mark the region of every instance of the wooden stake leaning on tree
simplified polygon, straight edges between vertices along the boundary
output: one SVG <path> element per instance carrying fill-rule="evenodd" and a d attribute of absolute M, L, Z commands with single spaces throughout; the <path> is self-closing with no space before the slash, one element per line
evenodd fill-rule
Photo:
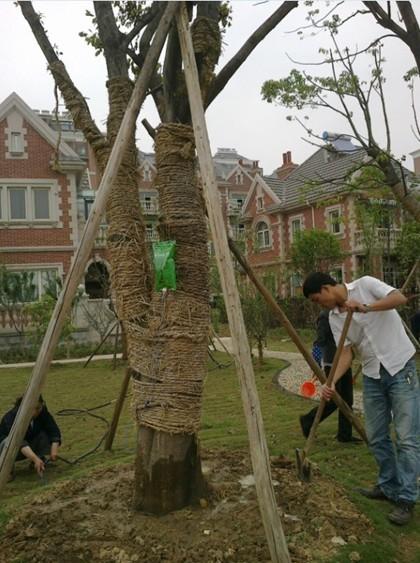
<path fill-rule="evenodd" d="M 241 393 L 249 438 L 251 459 L 255 478 L 258 501 L 272 561 L 276 563 L 290 563 L 290 558 L 279 514 L 271 478 L 270 465 L 259 400 L 256 388 L 251 356 L 242 313 L 240 301 L 226 235 L 226 230 L 221 211 L 204 113 L 194 52 L 189 27 L 186 7 L 183 1 L 177 16 L 177 25 L 194 132 L 203 185 L 203 189 L 221 282 L 232 338 L 235 360 L 241 388 Z"/>
<path fill-rule="evenodd" d="M 311 465 L 308 456 L 316 435 L 316 431 L 320 421 L 327 402 L 325 399 L 321 398 L 311 429 L 303 450 L 296 448 L 297 473 L 299 478 L 303 481 L 310 481 L 311 477 Z M 353 313 L 350 310 L 347 314 L 338 346 L 336 350 L 330 372 L 327 379 L 326 384 L 329 388 L 332 385 L 337 367 L 344 345 L 352 318 Z"/>
<path fill-rule="evenodd" d="M 417 269 L 420 264 L 420 260 L 417 260 L 414 264 L 407 277 L 402 287 L 401 286 L 400 292 L 404 294 L 413 276 L 416 272 Z"/>
<path fill-rule="evenodd" d="M 134 129 L 140 108 L 145 98 L 150 81 L 174 17 L 179 5 L 175 2 L 169 2 L 160 21 L 152 43 L 147 53 L 144 64 L 138 77 L 102 178 L 80 242 L 63 287 L 56 304 L 45 335 L 26 391 L 7 441 L 0 458 L 0 492 L 7 481 L 19 448 L 27 429 L 43 386 L 50 363 L 61 332 L 62 327 L 81 278 L 83 274 L 104 212 L 107 199 L 115 179 L 130 137 Z"/>
<path fill-rule="evenodd" d="M 108 433 L 105 440 L 104 447 L 105 452 L 111 450 L 116 431 L 118 426 L 119 420 L 127 393 L 132 373 L 131 367 L 126 367 L 124 378 L 121 384 L 120 392 L 115 406 L 112 420 L 109 429 Z"/>
<path fill-rule="evenodd" d="M 232 252 L 250 279 L 269 305 L 275 315 L 285 328 L 293 342 L 294 342 L 308 364 L 311 370 L 322 384 L 326 383 L 326 378 L 324 373 L 304 344 L 284 312 L 267 289 L 256 276 L 252 269 L 245 258 L 239 250 L 233 240 L 229 238 L 229 246 Z M 333 397 L 335 403 L 340 410 L 352 424 L 364 441 L 367 443 L 367 437 L 363 425 L 340 395 L 335 391 Z"/>

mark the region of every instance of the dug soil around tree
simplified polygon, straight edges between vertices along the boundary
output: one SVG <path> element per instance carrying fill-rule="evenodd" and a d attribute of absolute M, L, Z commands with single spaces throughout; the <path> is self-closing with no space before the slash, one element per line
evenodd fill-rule
<path fill-rule="evenodd" d="M 26 505 L 21 506 L 6 526 L 1 542 L 0 561 L 4 563 L 97 563 L 155 563 L 160 562 L 181 563 L 268 563 L 270 559 L 257 502 L 253 478 L 248 457 L 244 451 L 218 451 L 203 453 L 203 469 L 214 491 L 211 499 L 202 499 L 199 505 L 160 517 L 137 513 L 132 510 L 133 486 L 133 468 L 129 466 L 117 466 L 96 471 L 87 477 L 59 483 L 42 491 Z M 294 464 L 285 458 L 272 458 L 272 471 L 276 495 L 293 563 L 317 562 L 327 559 L 344 543 L 356 544 L 366 540 L 372 528 L 371 523 L 345 496 L 344 490 L 330 479 L 323 478 L 315 469 L 312 483 L 301 483 L 297 478 Z M 356 546 L 353 559 L 358 561 Z"/>

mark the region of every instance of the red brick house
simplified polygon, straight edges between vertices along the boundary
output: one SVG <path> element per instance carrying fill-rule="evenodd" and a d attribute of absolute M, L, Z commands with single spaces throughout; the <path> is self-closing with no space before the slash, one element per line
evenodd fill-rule
<path fill-rule="evenodd" d="M 326 134 L 327 147 L 319 149 L 298 167 L 294 167 L 284 180 L 278 168 L 272 176 L 255 175 L 244 206 L 241 220 L 245 223 L 247 232 L 247 254 L 251 264 L 279 295 L 293 295 L 300 292 L 301 281 L 288 267 L 289 250 L 296 232 L 308 229 L 327 230 L 340 240 L 342 250 L 348 254 L 343 264 L 336 264 L 332 272 L 338 279 L 347 281 L 360 273 L 366 251 L 363 234 L 357 224 L 355 208 L 356 203 L 364 199 L 363 206 L 374 203 L 370 195 L 350 190 L 342 178 L 365 158 L 364 151 L 354 146 L 346 135 Z M 377 226 L 375 237 L 378 246 L 387 244 L 391 251 L 400 232 L 401 213 L 392 200 L 383 200 L 383 204 L 395 206 L 393 224 Z M 376 274 L 392 282 L 396 282 L 392 256 L 385 262 L 379 252 Z M 290 164 L 291 155 L 284 159 L 283 166 Z"/>
<path fill-rule="evenodd" d="M 0 104 L 0 190 L 0 264 L 5 264 L 10 271 L 33 271 L 37 297 L 41 295 L 48 276 L 52 274 L 62 276 L 67 272 L 79 237 L 79 227 L 77 203 L 77 190 L 87 163 L 62 138 L 58 145 L 58 134 L 14 92 L 13 93 Z"/>

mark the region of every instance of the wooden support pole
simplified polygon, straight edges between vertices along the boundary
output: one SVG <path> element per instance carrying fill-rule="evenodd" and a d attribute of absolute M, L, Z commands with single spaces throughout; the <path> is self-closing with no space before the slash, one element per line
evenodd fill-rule
<path fill-rule="evenodd" d="M 229 239 L 229 246 L 232 252 L 250 279 L 261 294 L 276 316 L 282 324 L 308 364 L 311 370 L 322 384 L 326 383 L 326 379 L 325 374 L 304 344 L 284 312 L 271 294 L 256 276 L 252 269 L 249 265 L 245 258 L 238 249 L 233 240 Z M 366 443 L 368 442 L 366 433 L 362 424 L 347 404 L 335 390 L 333 399 L 339 409 L 353 425 L 354 427 Z"/>
<path fill-rule="evenodd" d="M 145 98 L 148 87 L 174 16 L 178 8 L 178 2 L 169 2 L 160 21 L 151 45 L 133 91 L 107 164 L 93 205 L 75 256 L 56 304 L 45 335 L 27 388 L 14 423 L 0 458 L 0 492 L 6 484 L 20 446 L 29 424 L 40 393 L 46 378 L 47 372 L 65 320 L 80 280 L 83 274 L 104 212 L 107 199 L 117 176 L 120 165 L 131 135 L 134 130 L 140 108 Z"/>
<path fill-rule="evenodd" d="M 202 100 L 196 63 L 189 27 L 185 2 L 182 2 L 177 17 L 177 24 L 195 138 L 203 185 L 203 189 L 226 307 L 232 339 L 235 360 L 241 388 L 241 392 L 249 438 L 251 459 L 255 478 L 258 501 L 272 561 L 276 563 L 290 563 L 290 558 L 277 506 L 271 477 L 270 464 L 259 400 L 257 392 L 248 340 L 246 333 L 236 281 L 219 200 Z"/>
<path fill-rule="evenodd" d="M 111 423 L 105 442 L 104 446 L 104 450 L 107 451 L 111 450 L 120 417 L 127 393 L 132 372 L 131 368 L 127 366 L 125 373 L 121 386 L 119 396 L 115 405 L 113 416 Z"/>

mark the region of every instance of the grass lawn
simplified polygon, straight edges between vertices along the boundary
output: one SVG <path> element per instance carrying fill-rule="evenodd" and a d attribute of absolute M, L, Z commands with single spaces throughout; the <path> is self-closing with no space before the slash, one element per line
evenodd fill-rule
<path fill-rule="evenodd" d="M 317 442 L 311 460 L 319 465 L 322 473 L 340 482 L 357 505 L 374 522 L 375 532 L 365 546 L 345 546 L 330 563 L 349 562 L 348 554 L 356 548 L 365 563 L 414 563 L 420 561 L 420 515 L 407 527 L 400 529 L 389 524 L 386 518 L 390 506 L 386 503 L 376 503 L 360 497 L 352 491 L 353 487 L 374 483 L 376 469 L 372 457 L 364 446 L 340 445 L 333 439 L 337 424 L 335 415 L 321 425 Z M 97 361 L 83 369 L 82 364 L 56 365 L 51 368 L 44 393 L 49 409 L 54 413 L 62 409 L 87 409 L 107 402 L 117 397 L 125 366 L 120 365 L 112 372 L 111 362 Z M 211 364 L 205 387 L 202 428 L 200 435 L 203 448 L 247 448 L 247 438 L 237 378 L 233 366 L 218 370 Z M 256 374 L 270 453 L 274 455 L 285 455 L 293 459 L 295 448 L 304 446 L 297 419 L 313 404 L 304 399 L 281 393 L 273 384 L 273 377 L 284 365 L 278 360 L 270 359 Z M 128 401 L 122 414 L 112 453 L 106 453 L 101 450 L 73 467 L 60 462 L 56 468 L 47 470 L 47 478 L 50 482 L 65 479 L 75 479 L 87 473 L 92 468 L 131 461 L 134 454 L 135 432 Z M 80 416 L 56 416 L 65 437 L 60 453 L 64 458 L 73 459 L 96 445 L 106 428 L 102 422 L 85 414 Z M 0 509 L 0 524 L 6 522 L 10 513 L 24 501 L 28 502 L 43 490 L 43 483 L 34 473 L 27 470 L 28 462 L 17 463 L 17 478 L 5 488 Z M 16 396 L 23 392 L 30 375 L 30 369 L 0 369 L 0 414 L 11 407 Z M 93 412 L 110 419 L 114 404 Z M 221 362 L 227 363 L 227 357 L 221 353 L 215 354 Z"/>

